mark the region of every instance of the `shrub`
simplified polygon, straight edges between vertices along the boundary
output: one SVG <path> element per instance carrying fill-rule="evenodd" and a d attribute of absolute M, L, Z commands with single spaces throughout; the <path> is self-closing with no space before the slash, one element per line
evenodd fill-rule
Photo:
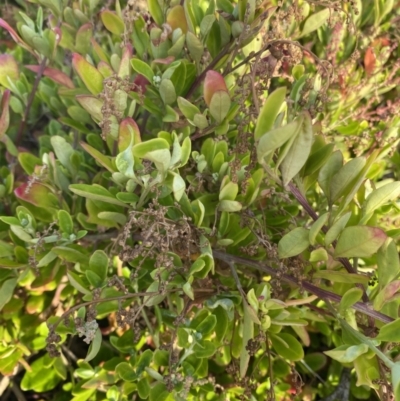
<path fill-rule="evenodd" d="M 0 288 L 1 334 L 0 355 L 1 391 L 5 399 L 102 400 L 237 400 L 400 399 L 399 330 L 399 193 L 398 115 L 399 91 L 398 8 L 393 1 L 310 1 L 150 0 L 144 5 L 135 2 L 86 0 L 35 0 L 2 5 L 0 53 Z"/>

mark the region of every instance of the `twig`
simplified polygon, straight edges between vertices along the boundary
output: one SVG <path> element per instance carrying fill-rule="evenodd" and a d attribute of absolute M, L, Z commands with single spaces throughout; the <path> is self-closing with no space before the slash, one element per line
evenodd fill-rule
<path fill-rule="evenodd" d="M 52 326 L 53 330 L 67 317 L 74 312 L 82 307 L 93 305 L 105 302 L 118 301 L 129 299 L 142 296 L 147 296 L 151 297 L 152 296 L 159 295 L 161 291 L 156 291 L 154 292 L 143 292 L 131 293 L 119 296 L 112 297 L 93 300 L 89 301 L 76 305 L 65 312 L 62 315 Z M 174 289 L 167 292 L 172 292 L 183 291 L 182 289 Z"/>
<path fill-rule="evenodd" d="M 214 250 L 213 254 L 215 258 L 228 262 L 234 262 L 254 268 L 275 277 L 279 276 L 280 279 L 287 282 L 303 288 L 307 291 L 316 295 L 321 299 L 328 300 L 338 303 L 341 301 L 342 297 L 336 294 L 318 287 L 305 280 L 300 282 L 293 277 L 289 275 L 278 272 L 276 269 L 256 261 L 248 259 L 238 256 L 225 253 L 221 251 Z M 357 302 L 352 307 L 353 309 L 373 318 L 386 323 L 391 323 L 394 319 L 386 315 L 371 309 L 365 302 Z"/>
<path fill-rule="evenodd" d="M 343 368 L 339 384 L 338 385 L 334 391 L 327 397 L 321 400 L 322 401 L 331 401 L 342 400 L 344 401 L 349 399 L 350 388 L 351 376 L 351 369 L 347 368 Z"/>
<path fill-rule="evenodd" d="M 46 67 L 47 59 L 48 58 L 44 57 L 41 63 L 37 72 L 35 80 L 30 94 L 28 100 L 23 119 L 21 121 L 18 131 L 15 143 L 17 147 L 22 140 L 26 124 L 29 114 L 31 108 L 37 91 L 40 80 Z"/>
<path fill-rule="evenodd" d="M 11 389 L 18 401 L 26 401 L 26 399 L 23 393 L 20 389 L 18 385 L 14 382 L 13 382 L 11 386 Z"/>

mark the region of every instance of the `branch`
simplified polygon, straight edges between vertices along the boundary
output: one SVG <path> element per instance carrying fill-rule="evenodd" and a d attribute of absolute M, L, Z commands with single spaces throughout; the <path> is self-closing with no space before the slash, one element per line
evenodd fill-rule
<path fill-rule="evenodd" d="M 221 251 L 214 250 L 213 254 L 215 258 L 222 260 L 228 263 L 232 262 L 252 267 L 269 275 L 276 277 L 279 275 L 279 278 L 285 282 L 293 284 L 302 288 L 324 300 L 329 300 L 338 303 L 341 301 L 342 297 L 334 293 L 320 288 L 305 280 L 301 281 L 300 283 L 293 277 L 289 275 L 280 273 L 275 269 L 269 266 L 256 261 L 238 256 L 227 254 Z M 394 320 L 390 317 L 372 309 L 364 302 L 357 302 L 352 307 L 353 309 L 373 318 L 388 324 Z"/>

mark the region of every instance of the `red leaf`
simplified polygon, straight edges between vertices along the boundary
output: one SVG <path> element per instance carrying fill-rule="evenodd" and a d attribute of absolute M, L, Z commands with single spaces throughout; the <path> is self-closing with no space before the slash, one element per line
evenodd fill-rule
<path fill-rule="evenodd" d="M 59 70 L 54 68 L 46 67 L 43 72 L 43 75 L 48 77 L 53 80 L 53 81 L 70 89 L 74 89 L 75 87 L 72 80 L 66 74 Z M 25 67 L 32 71 L 36 73 L 38 73 L 40 66 L 38 65 L 26 65 Z"/>
<path fill-rule="evenodd" d="M 37 58 L 37 56 L 35 52 L 26 44 L 18 34 L 6 21 L 1 18 L 0 19 L 0 27 L 1 27 L 8 31 L 8 32 L 15 42 L 19 44 L 31 53 Z"/>
<path fill-rule="evenodd" d="M 367 76 L 370 76 L 374 72 L 376 64 L 376 57 L 372 48 L 373 47 L 368 47 L 365 54 L 364 59 L 364 66 Z"/>
<path fill-rule="evenodd" d="M 228 93 L 227 87 L 224 79 L 222 75 L 215 71 L 211 70 L 207 72 L 204 83 L 204 97 L 205 103 L 209 106 L 212 98 L 215 93 L 219 91 L 223 91 Z"/>

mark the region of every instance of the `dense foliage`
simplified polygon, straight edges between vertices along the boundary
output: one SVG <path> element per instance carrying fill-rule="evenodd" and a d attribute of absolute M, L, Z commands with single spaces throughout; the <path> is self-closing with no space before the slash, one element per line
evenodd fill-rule
<path fill-rule="evenodd" d="M 383 400 L 400 399 L 400 265 L 397 246 L 400 235 L 400 157 L 398 152 L 400 117 L 400 2 L 393 0 L 314 1 L 310 0 L 150 0 L 143 2 L 116 0 L 18 0 L 1 5 L 0 47 L 0 394 L 8 400 L 152 400 Z"/>

